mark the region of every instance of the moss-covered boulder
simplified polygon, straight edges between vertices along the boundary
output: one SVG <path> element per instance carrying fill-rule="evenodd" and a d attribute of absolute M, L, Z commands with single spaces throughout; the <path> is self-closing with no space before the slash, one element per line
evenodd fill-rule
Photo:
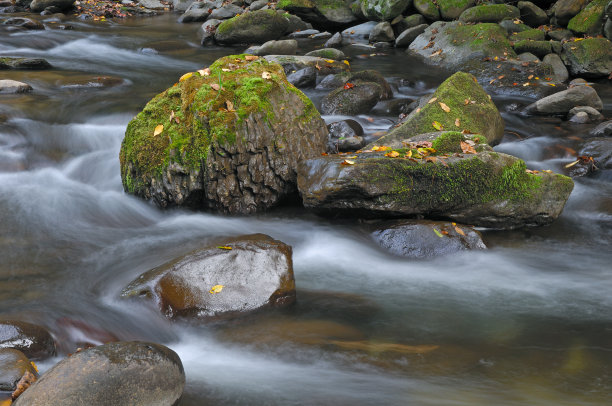
<path fill-rule="evenodd" d="M 305 206 L 320 211 L 371 217 L 422 216 L 433 218 L 447 218 L 466 224 L 505 229 L 548 224 L 558 217 L 573 188 L 571 178 L 547 172 L 526 171 L 525 162 L 512 156 L 492 151 L 490 147 L 481 144 L 485 137 L 463 135 L 458 132 L 447 132 L 428 138 L 432 147 L 419 147 L 419 143 L 405 144 L 404 148 L 385 152 L 365 152 L 358 154 L 347 163 L 346 157 L 333 155 L 314 158 L 301 162 L 298 169 L 298 185 Z M 468 150 L 464 145 L 470 145 L 473 151 Z"/>
<path fill-rule="evenodd" d="M 430 21 L 436 21 L 440 20 L 440 12 L 438 7 L 436 3 L 432 0 L 414 0 L 413 4 L 415 9 L 425 18 Z"/>
<path fill-rule="evenodd" d="M 44 59 L 40 58 L 30 58 L 8 57 L 0 57 L 0 70 L 8 70 L 12 69 L 19 70 L 42 70 L 51 69 L 51 64 Z"/>
<path fill-rule="evenodd" d="M 561 56 L 569 71 L 572 76 L 581 76 L 597 78 L 598 77 L 608 77 L 612 71 L 612 42 L 605 38 L 589 38 L 587 39 L 578 39 L 574 41 L 565 42 L 563 45 Z"/>
<path fill-rule="evenodd" d="M 443 20 L 453 20 L 458 19 L 463 12 L 469 8 L 473 7 L 477 2 L 474 0 L 437 0 L 438 7 L 440 12 L 440 15 Z"/>
<path fill-rule="evenodd" d="M 425 31 L 414 40 L 409 47 L 409 52 L 423 57 L 426 63 L 454 70 L 460 69 L 463 65 L 477 59 L 490 58 L 512 58 L 517 56 L 508 40 L 506 31 L 497 24 L 490 23 L 474 24 L 467 24 L 460 22 L 436 22 L 428 27 Z"/>
<path fill-rule="evenodd" d="M 587 4 L 588 0 L 558 0 L 552 8 L 557 25 L 563 27 L 567 25 L 571 18 L 572 18 L 580 12 L 583 7 Z"/>
<path fill-rule="evenodd" d="M 295 283 L 292 265 L 292 251 L 291 247 L 264 234 L 254 234 L 220 240 L 214 242 L 141 275 L 127 286 L 122 293 L 122 297 L 142 297 L 153 301 L 166 316 L 172 318 L 179 317 L 210 318 L 229 317 L 256 310 L 265 307 L 276 307 L 289 305 L 295 301 Z"/>
<path fill-rule="evenodd" d="M 454 130 L 482 134 L 490 145 L 497 144 L 503 136 L 504 122 L 491 98 L 477 82 L 474 76 L 460 71 L 444 81 L 430 98 L 423 99 L 418 108 L 410 113 L 401 124 L 375 142 L 375 145 L 384 145 L 396 147 L 401 147 L 403 141 L 416 135 L 442 129 L 448 131 Z"/>
<path fill-rule="evenodd" d="M 597 35 L 601 34 L 605 20 L 605 8 L 609 1 L 610 0 L 593 0 L 579 13 L 570 20 L 567 27 L 575 33 L 580 34 Z"/>
<path fill-rule="evenodd" d="M 505 4 L 485 4 L 467 9 L 460 15 L 459 19 L 464 22 L 469 23 L 497 23 L 505 19 L 514 19 L 520 17 L 520 10 L 516 7 Z"/>
<path fill-rule="evenodd" d="M 261 43 L 278 39 L 285 33 L 289 25 L 289 20 L 282 15 L 273 10 L 259 10 L 251 12 L 245 13 L 224 21 L 217 27 L 214 36 L 216 42 L 223 45 Z"/>
<path fill-rule="evenodd" d="M 381 21 L 389 21 L 402 14 L 402 13 L 408 6 L 412 4 L 412 0 L 361 0 L 361 11 L 368 20 Z"/>
<path fill-rule="evenodd" d="M 546 34 L 543 30 L 535 29 L 528 29 L 523 31 L 512 33 L 510 36 L 510 40 L 515 42 L 523 40 L 540 41 L 544 41 L 546 38 Z"/>
<path fill-rule="evenodd" d="M 163 207 L 178 205 L 200 209 L 210 209 L 228 213 L 251 213 L 267 209 L 295 191 L 296 167 L 298 161 L 325 152 L 327 137 L 326 127 L 317 110 L 307 97 L 287 81 L 282 66 L 253 56 L 237 55 L 218 59 L 209 69 L 184 75 L 181 81 L 151 100 L 145 107 L 128 125 L 120 154 L 121 172 L 124 189 L 128 192 L 153 201 Z"/>
<path fill-rule="evenodd" d="M 316 27 L 326 29 L 338 29 L 343 28 L 357 21 L 358 17 L 351 11 L 351 5 L 352 1 L 346 0 L 280 0 L 275 7 L 280 10 L 285 10 L 300 17 L 302 19 L 312 24 Z"/>
<path fill-rule="evenodd" d="M 552 52 L 551 41 L 524 40 L 520 40 L 515 42 L 513 47 L 516 53 L 519 54 L 527 52 L 531 53 L 535 55 L 539 58 L 542 58 Z"/>

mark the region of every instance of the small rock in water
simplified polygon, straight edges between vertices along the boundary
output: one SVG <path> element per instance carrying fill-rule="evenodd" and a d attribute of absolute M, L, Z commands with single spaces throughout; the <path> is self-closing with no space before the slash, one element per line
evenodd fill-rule
<path fill-rule="evenodd" d="M 589 135 L 597 137 L 603 137 L 612 136 L 612 120 L 608 121 L 606 121 L 600 124 L 592 130 L 590 131 Z"/>
<path fill-rule="evenodd" d="M 0 80 L 0 94 L 3 93 L 15 94 L 20 93 L 26 93 L 31 91 L 34 89 L 30 85 L 25 83 L 12 80 Z"/>
<path fill-rule="evenodd" d="M 20 385 L 24 386 L 22 389 L 26 388 L 38 378 L 38 373 L 28 358 L 20 350 L 6 348 L 2 348 L 0 351 L 0 391 L 8 391 L 12 392 L 17 390 Z"/>
<path fill-rule="evenodd" d="M 582 120 L 583 115 L 586 115 L 586 122 L 592 122 L 596 121 L 603 120 L 604 116 L 598 111 L 592 107 L 586 106 L 578 106 L 573 108 L 569 111 L 568 116 L 572 122 L 580 122 L 572 119 L 573 117 L 579 115 L 582 117 L 578 120 Z"/>
<path fill-rule="evenodd" d="M 364 132 L 362 127 L 356 120 L 348 119 L 328 124 L 329 134 L 329 140 L 328 151 L 331 153 L 354 151 L 358 150 L 365 146 L 365 142 L 362 136 Z"/>
<path fill-rule="evenodd" d="M 343 42 L 342 36 L 340 32 L 336 32 L 328 41 L 325 42 L 324 47 L 327 48 L 332 48 L 341 47 L 342 45 L 342 40 Z"/>
<path fill-rule="evenodd" d="M 5 320 L 0 321 L 0 348 L 13 348 L 21 351 L 27 356 L 32 359 L 43 359 L 54 355 L 56 350 L 54 341 L 50 333 L 43 327 L 33 324 L 21 321 Z"/>
<path fill-rule="evenodd" d="M 287 79 L 290 83 L 299 88 L 303 88 L 314 87 L 316 83 L 316 69 L 312 67 L 306 67 L 294 72 L 287 75 Z"/>

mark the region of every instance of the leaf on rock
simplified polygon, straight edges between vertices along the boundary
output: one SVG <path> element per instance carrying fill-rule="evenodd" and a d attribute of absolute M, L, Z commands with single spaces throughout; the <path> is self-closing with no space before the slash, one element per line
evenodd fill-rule
<path fill-rule="evenodd" d="M 382 152 L 386 151 L 390 149 L 390 147 L 386 146 L 374 146 L 373 148 L 372 146 L 372 151 L 378 151 Z"/>
<path fill-rule="evenodd" d="M 353 88 L 355 85 L 351 83 L 347 82 L 344 86 L 344 88 L 345 90 Z"/>
<path fill-rule="evenodd" d="M 466 142 L 462 141 L 460 143 L 463 153 L 470 154 L 475 154 L 477 153 L 473 146 Z"/>
<path fill-rule="evenodd" d="M 259 57 L 254 55 L 246 55 L 245 58 L 245 60 L 249 61 L 253 61 L 259 59 Z"/>
<path fill-rule="evenodd" d="M 399 156 L 400 155 L 399 152 L 395 151 L 392 151 L 385 154 L 386 158 L 387 157 L 395 158 Z"/>
<path fill-rule="evenodd" d="M 343 60 L 343 63 L 347 65 L 348 66 L 350 66 L 350 64 L 348 60 Z"/>
<path fill-rule="evenodd" d="M 233 248 L 230 246 L 217 246 L 218 249 L 228 250 L 232 250 Z"/>
<path fill-rule="evenodd" d="M 454 225 L 454 228 L 457 233 L 465 237 L 466 235 L 464 231 L 456 225 Z"/>
<path fill-rule="evenodd" d="M 442 233 L 435 228 L 432 228 L 435 233 L 438 237 L 442 238 L 445 236 Z"/>
<path fill-rule="evenodd" d="M 443 102 L 439 102 L 439 104 L 442 109 L 443 110 L 448 113 L 449 112 L 451 111 L 450 107 L 444 103 Z"/>
<path fill-rule="evenodd" d="M 26 371 L 25 373 L 18 382 L 15 389 L 11 395 L 12 399 L 16 399 L 19 396 L 34 383 L 37 379 L 35 375 L 29 371 Z"/>
<path fill-rule="evenodd" d="M 223 290 L 224 286 L 225 285 L 215 285 L 210 289 L 209 293 L 214 294 L 219 293 Z"/>
<path fill-rule="evenodd" d="M 261 77 L 264 79 L 271 79 L 271 74 L 269 72 L 265 71 L 266 72 L 263 72 Z"/>
<path fill-rule="evenodd" d="M 406 158 L 408 158 L 412 157 L 412 150 L 409 150 L 405 155 Z"/>
<path fill-rule="evenodd" d="M 443 128 L 442 124 L 437 121 L 434 121 L 432 124 L 432 125 L 436 130 L 441 131 L 443 130 Z"/>
<path fill-rule="evenodd" d="M 163 131 L 164 130 L 164 126 L 161 124 L 160 124 L 155 127 L 153 135 L 156 136 L 160 135 Z"/>
<path fill-rule="evenodd" d="M 340 163 L 343 165 L 354 165 L 355 163 L 355 161 L 350 160 L 346 159 Z"/>
<path fill-rule="evenodd" d="M 324 59 L 325 62 L 329 63 L 333 63 L 336 61 L 334 60 L 328 59 Z"/>
<path fill-rule="evenodd" d="M 179 82 L 182 82 L 188 79 L 193 76 L 193 72 L 189 72 L 184 74 L 180 77 Z"/>

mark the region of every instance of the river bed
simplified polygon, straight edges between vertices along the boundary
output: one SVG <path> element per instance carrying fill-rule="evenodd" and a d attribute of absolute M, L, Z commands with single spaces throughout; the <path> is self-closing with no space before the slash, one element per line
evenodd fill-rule
<path fill-rule="evenodd" d="M 612 398 L 612 176 L 607 172 L 579 179 L 561 217 L 549 227 L 511 231 L 482 231 L 489 249 L 424 260 L 397 259 L 376 247 L 358 220 L 327 220 L 293 206 L 250 217 L 230 217 L 179 210 L 163 211 L 122 191 L 118 155 L 127 122 L 156 94 L 171 86 L 185 72 L 203 68 L 222 55 L 242 52 L 243 48 L 200 47 L 196 34 L 198 24 L 175 24 L 176 14 L 122 21 L 92 22 L 47 19 L 45 31 L 0 31 L 0 56 L 43 57 L 55 67 L 48 71 L 1 71 L 2 77 L 27 82 L 35 89 L 30 95 L 0 95 L 0 114 L 8 119 L 0 128 L 0 315 L 46 325 L 57 339 L 61 355 L 40 365 L 46 370 L 82 342 L 101 343 L 110 339 L 156 341 L 176 350 L 185 365 L 187 386 L 180 405 L 506 405 L 610 405 Z M 119 299 L 121 289 L 141 273 L 202 245 L 213 237 L 262 232 L 291 245 L 299 302 L 289 309 L 268 311 L 230 322 L 206 324 L 169 321 L 146 305 Z M 506 122 L 506 137 L 496 150 L 524 158 L 530 168 L 560 170 L 573 159 L 567 152 L 593 125 L 570 125 L 555 119 L 527 118 L 515 114 L 515 107 L 529 101 L 519 97 L 493 96 Z M 352 55 L 352 70 L 377 69 L 393 83 L 398 97 L 415 98 L 433 90 L 446 76 L 392 49 L 387 55 Z M 368 135 L 386 129 L 394 117 L 360 116 Z M 612 87 L 607 81 L 593 85 L 604 101 L 604 115 L 612 117 Z M 316 103 L 321 91 L 305 91 Z M 101 86 L 99 76 L 112 77 Z M 303 41 L 302 50 L 315 46 Z"/>

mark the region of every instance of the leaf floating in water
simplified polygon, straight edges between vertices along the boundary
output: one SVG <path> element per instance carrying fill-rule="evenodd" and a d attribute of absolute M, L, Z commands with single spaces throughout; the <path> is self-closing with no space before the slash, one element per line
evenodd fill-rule
<path fill-rule="evenodd" d="M 271 79 L 271 74 L 268 72 L 266 71 L 262 73 L 261 77 L 264 79 Z"/>
<path fill-rule="evenodd" d="M 448 113 L 451 110 L 449 106 L 442 102 L 439 102 L 439 104 L 442 109 L 443 110 Z"/>
<path fill-rule="evenodd" d="M 442 233 L 435 228 L 433 228 L 433 230 L 438 237 L 442 238 L 445 236 Z"/>
<path fill-rule="evenodd" d="M 153 135 L 156 136 L 160 135 L 163 131 L 164 130 L 164 126 L 161 124 L 160 124 L 155 127 Z"/>
<path fill-rule="evenodd" d="M 211 72 L 209 68 L 206 68 L 204 69 L 196 71 L 201 75 L 199 76 L 210 76 Z"/>
<path fill-rule="evenodd" d="M 432 125 L 435 129 L 439 131 L 443 130 L 443 128 L 442 124 L 437 121 L 434 121 L 432 124 Z"/>
<path fill-rule="evenodd" d="M 219 293 L 223 290 L 224 286 L 225 285 L 215 285 L 210 289 L 209 293 L 214 294 Z"/>
<path fill-rule="evenodd" d="M 189 72 L 184 74 L 180 77 L 179 82 L 182 82 L 188 79 L 193 76 L 193 72 Z"/>

